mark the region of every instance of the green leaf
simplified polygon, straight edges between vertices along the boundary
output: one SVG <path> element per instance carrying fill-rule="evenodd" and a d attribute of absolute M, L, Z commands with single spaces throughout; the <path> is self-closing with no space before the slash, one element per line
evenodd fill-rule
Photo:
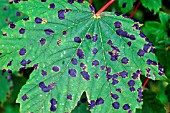
<path fill-rule="evenodd" d="M 0 96 L 0 106 L 3 106 L 4 102 L 8 100 L 7 99 L 11 98 L 10 97 L 10 93 L 12 88 L 12 73 L 9 72 L 11 71 L 7 72 L 5 70 L 1 70 L 3 71 L 0 71 L 0 81 L 1 85 Z"/>
<path fill-rule="evenodd" d="M 170 21 L 170 14 L 165 13 L 160 11 L 159 14 L 159 18 L 161 22 L 162 25 L 165 26 L 166 31 L 167 30 L 169 26 L 168 25 L 170 24 L 168 24 Z M 169 27 L 169 29 L 170 29 L 170 28 Z"/>
<path fill-rule="evenodd" d="M 21 104 L 20 113 L 31 112 L 39 112 L 44 113 L 52 111 L 58 113 L 71 112 L 77 104 L 80 98 L 81 94 L 85 91 L 87 95 L 90 111 L 93 113 L 103 112 L 101 113 L 120 113 L 135 112 L 136 108 L 141 108 L 142 102 L 141 96 L 142 90 L 142 84 L 140 80 L 140 75 L 144 75 L 154 80 L 165 80 L 166 78 L 163 73 L 163 70 L 158 63 L 153 51 L 154 48 L 144 35 L 139 29 L 139 23 L 112 12 L 107 12 L 103 13 L 99 16 L 92 14 L 88 2 L 81 3 L 75 2 L 70 4 L 65 0 L 49 0 L 45 2 L 42 2 L 38 0 L 33 0 L 31 1 L 26 1 L 16 4 L 17 7 L 29 16 L 29 19 L 25 19 L 16 23 L 15 22 L 16 28 L 14 29 L 7 27 L 2 30 L 4 35 L 0 38 L 0 57 L 1 61 L 0 66 L 2 69 L 21 70 L 24 68 L 34 67 L 34 71 L 32 72 L 28 81 L 22 88 L 17 100 L 17 102 Z M 12 61 L 11 65 L 7 67 L 8 61 Z"/>
<path fill-rule="evenodd" d="M 155 15 L 157 13 L 158 13 L 160 9 L 162 6 L 162 0 L 141 0 L 141 2 L 144 7 L 150 9 L 148 10 L 153 10 Z"/>
<path fill-rule="evenodd" d="M 0 31 L 2 27 L 6 26 L 10 23 L 14 22 L 21 19 L 25 16 L 27 16 L 23 14 L 19 11 L 18 10 L 18 9 L 14 7 L 14 5 L 9 3 L 8 0 L 1 0 L 0 7 L 1 7 L 0 12 L 1 17 L 0 20 Z"/>
<path fill-rule="evenodd" d="M 122 13 L 124 13 L 124 14 L 131 11 L 133 7 L 133 3 L 137 1 L 135 0 L 118 0 L 118 3 L 121 8 Z"/>
<path fill-rule="evenodd" d="M 140 110 L 138 109 L 136 113 L 166 113 L 165 108 L 164 110 L 164 106 L 163 103 L 162 105 L 160 101 L 156 99 L 156 94 L 155 93 L 148 90 L 149 91 L 144 91 L 143 93 L 144 97 L 143 95 L 143 100 L 144 104 L 143 105 L 142 110 Z"/>

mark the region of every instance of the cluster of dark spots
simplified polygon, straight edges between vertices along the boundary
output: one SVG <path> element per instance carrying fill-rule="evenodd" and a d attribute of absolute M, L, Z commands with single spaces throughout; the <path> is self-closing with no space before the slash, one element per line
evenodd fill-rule
<path fill-rule="evenodd" d="M 130 60 L 126 57 L 123 57 L 121 60 L 121 61 L 123 64 L 127 64 L 129 61 Z"/>
<path fill-rule="evenodd" d="M 120 77 L 121 76 L 123 78 L 129 77 L 128 76 L 128 72 L 127 71 L 123 71 L 118 73 Z"/>
<path fill-rule="evenodd" d="M 97 80 L 99 78 L 99 74 L 97 73 L 94 75 Z"/>
<path fill-rule="evenodd" d="M 121 28 L 122 24 L 121 22 L 117 21 L 115 23 L 114 21 L 114 26 L 117 28 Z"/>
<path fill-rule="evenodd" d="M 53 66 L 52 69 L 55 73 L 56 72 L 60 71 L 60 67 L 58 66 Z"/>
<path fill-rule="evenodd" d="M 55 82 L 49 83 L 51 84 L 47 86 L 43 83 L 45 82 L 41 82 L 40 81 L 39 86 L 43 92 L 48 92 L 52 90 L 52 87 L 53 89 L 56 84 Z"/>
<path fill-rule="evenodd" d="M 79 48 L 80 49 L 77 49 L 76 53 L 79 58 L 80 59 L 84 59 L 84 54 L 83 50 Z"/>
<path fill-rule="evenodd" d="M 67 97 L 68 100 L 72 100 L 72 95 L 70 94 L 68 94 Z"/>
<path fill-rule="evenodd" d="M 26 66 L 26 65 L 31 63 L 31 60 L 27 60 L 23 59 L 20 63 L 22 66 Z"/>
<path fill-rule="evenodd" d="M 115 61 L 119 59 L 117 58 L 121 55 L 119 54 L 120 50 L 119 51 L 118 47 L 114 46 L 111 46 L 112 50 L 113 51 L 108 51 L 108 55 L 109 54 L 111 58 L 110 59 L 111 61 Z"/>
<path fill-rule="evenodd" d="M 76 77 L 77 71 L 74 69 L 70 69 L 69 68 L 68 73 L 71 77 Z"/>
<path fill-rule="evenodd" d="M 91 35 L 90 34 L 86 34 L 86 39 L 89 40 L 91 39 Z"/>
<path fill-rule="evenodd" d="M 45 29 L 44 31 L 46 35 L 49 35 L 54 34 L 54 31 L 51 29 Z"/>
<path fill-rule="evenodd" d="M 114 102 L 113 101 L 112 106 L 114 109 L 119 109 L 120 107 L 120 106 L 119 102 Z"/>
<path fill-rule="evenodd" d="M 98 60 L 94 60 L 92 63 L 92 66 L 98 66 L 99 65 L 99 61 Z"/>
<path fill-rule="evenodd" d="M 81 43 L 81 38 L 79 37 L 75 37 L 74 40 L 74 42 Z"/>
<path fill-rule="evenodd" d="M 92 37 L 92 42 L 96 42 L 98 39 L 98 35 L 96 34 L 95 33 Z"/>
<path fill-rule="evenodd" d="M 137 100 L 139 103 L 142 102 L 142 95 L 143 97 L 142 92 L 142 88 L 138 88 L 137 90 L 138 92 L 138 96 Z"/>
<path fill-rule="evenodd" d="M 149 59 L 145 62 L 149 65 L 155 65 L 153 66 L 157 65 L 157 62 L 153 61 L 150 59 Z"/>
<path fill-rule="evenodd" d="M 41 70 L 41 72 L 42 76 L 46 76 L 47 74 L 48 73 L 44 70 Z"/>
<path fill-rule="evenodd" d="M 127 32 L 122 30 L 123 29 L 117 29 L 116 32 L 116 34 L 120 36 L 125 37 L 133 41 L 134 40 L 136 40 L 135 36 L 133 35 L 128 34 Z"/>
<path fill-rule="evenodd" d="M 56 99 L 52 98 L 50 101 L 51 105 L 56 105 L 57 103 Z"/>
<path fill-rule="evenodd" d="M 84 79 L 88 81 L 89 79 L 90 81 L 90 74 L 89 76 L 88 72 L 84 71 L 81 71 L 80 73 Z"/>
<path fill-rule="evenodd" d="M 55 8 L 55 4 L 53 3 L 52 3 L 48 6 L 53 9 Z"/>
<path fill-rule="evenodd" d="M 10 24 L 9 22 L 9 26 L 12 30 L 13 29 L 17 26 L 15 24 L 11 22 Z"/>
<path fill-rule="evenodd" d="M 110 96 L 114 99 L 116 100 L 120 98 L 119 97 L 117 94 L 110 93 Z"/>
<path fill-rule="evenodd" d="M 92 109 L 96 106 L 102 104 L 104 104 L 104 99 L 100 97 L 101 98 L 97 98 L 96 102 L 95 100 L 91 100 L 89 106 L 90 109 Z"/>
<path fill-rule="evenodd" d="M 72 4 L 73 2 L 74 4 L 74 0 L 68 0 L 68 3 Z"/>
<path fill-rule="evenodd" d="M 126 110 L 130 109 L 130 106 L 128 104 L 124 104 L 123 107 L 124 110 Z"/>
<path fill-rule="evenodd" d="M 69 12 L 70 11 L 72 10 L 70 9 L 66 9 L 64 10 L 59 10 L 58 13 L 58 19 L 62 20 L 65 19 L 65 13 Z"/>
<path fill-rule="evenodd" d="M 91 4 L 89 7 L 93 14 L 95 14 L 95 9 Z"/>
<path fill-rule="evenodd" d="M 46 39 L 44 38 L 42 38 L 39 40 L 42 47 L 46 42 Z"/>
<path fill-rule="evenodd" d="M 96 104 L 95 100 L 91 100 L 89 106 L 90 109 L 93 109 L 94 108 Z"/>
<path fill-rule="evenodd" d="M 158 65 L 159 75 L 163 75 L 164 74 L 164 70 L 160 64 L 158 62 Z"/>
<path fill-rule="evenodd" d="M 28 97 L 25 93 L 22 97 L 23 102 L 24 101 L 28 99 Z"/>
<path fill-rule="evenodd" d="M 21 12 L 16 12 L 16 16 L 20 16 L 19 17 L 21 16 Z"/>
<path fill-rule="evenodd" d="M 25 33 L 25 29 L 24 28 L 20 28 L 19 31 L 20 34 L 24 34 Z"/>
<path fill-rule="evenodd" d="M 12 60 L 8 62 L 7 67 L 12 65 L 12 61 L 14 60 Z"/>

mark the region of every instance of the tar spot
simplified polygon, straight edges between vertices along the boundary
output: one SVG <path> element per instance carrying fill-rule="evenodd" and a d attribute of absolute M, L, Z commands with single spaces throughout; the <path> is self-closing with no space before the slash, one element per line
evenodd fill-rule
<path fill-rule="evenodd" d="M 111 92 L 111 97 L 116 100 L 120 98 L 119 97 L 117 94 L 112 94 Z"/>
<path fill-rule="evenodd" d="M 65 14 L 64 16 L 65 10 L 59 10 L 58 13 L 58 18 L 61 20 L 65 19 Z"/>
<path fill-rule="evenodd" d="M 67 31 L 63 31 L 63 32 L 64 37 L 67 33 Z"/>
<path fill-rule="evenodd" d="M 42 19 L 38 17 L 36 17 L 35 20 L 36 23 L 38 24 L 42 23 Z"/>
<path fill-rule="evenodd" d="M 91 12 L 95 14 L 95 9 L 92 5 L 88 6 L 90 7 L 90 10 L 93 11 Z"/>
<path fill-rule="evenodd" d="M 28 97 L 25 93 L 22 97 L 23 102 L 24 101 L 28 99 Z"/>
<path fill-rule="evenodd" d="M 89 108 L 92 109 L 95 107 L 96 103 L 94 100 L 91 100 L 90 103 Z"/>
<path fill-rule="evenodd" d="M 141 57 L 144 56 L 145 52 L 144 50 L 140 49 L 137 54 Z"/>
<path fill-rule="evenodd" d="M 42 76 L 46 76 L 47 74 L 48 73 L 44 70 L 41 71 Z"/>
<path fill-rule="evenodd" d="M 19 54 L 22 56 L 26 54 L 26 50 L 27 49 L 23 48 L 21 50 L 20 48 Z"/>
<path fill-rule="evenodd" d="M 115 103 L 112 103 L 113 108 L 115 109 L 119 109 L 120 108 L 120 104 L 117 102 L 113 102 Z"/>
<path fill-rule="evenodd" d="M 67 97 L 68 100 L 72 100 L 72 95 L 70 94 L 68 94 Z"/>
<path fill-rule="evenodd" d="M 77 59 L 76 58 L 72 58 L 71 61 L 73 65 L 77 65 Z"/>
<path fill-rule="evenodd" d="M 75 37 L 74 40 L 74 42 L 81 43 L 81 38 L 77 37 Z"/>
<path fill-rule="evenodd" d="M 50 8 L 54 9 L 55 8 L 55 4 L 53 3 L 51 3 L 50 6 Z"/>
<path fill-rule="evenodd" d="M 132 43 L 131 42 L 127 42 L 128 46 L 130 47 Z"/>
<path fill-rule="evenodd" d="M 56 72 L 60 71 L 60 67 L 56 66 L 53 66 L 52 69 L 55 73 Z"/>
<path fill-rule="evenodd" d="M 126 57 L 125 57 L 121 59 L 121 61 L 123 64 L 127 64 L 129 61 L 130 60 Z"/>
<path fill-rule="evenodd" d="M 98 66 L 99 65 L 99 61 L 98 60 L 94 60 L 92 63 L 92 66 Z"/>
<path fill-rule="evenodd" d="M 88 72 L 84 71 L 81 72 L 82 77 L 86 80 L 90 80 L 90 74 L 89 76 Z"/>
<path fill-rule="evenodd" d="M 104 103 L 104 100 L 102 98 L 98 98 L 96 101 L 96 105 L 99 105 Z"/>
<path fill-rule="evenodd" d="M 46 39 L 45 38 L 41 38 L 40 41 L 41 46 L 42 46 L 46 43 Z"/>
<path fill-rule="evenodd" d="M 122 26 L 121 22 L 117 21 L 114 23 L 114 25 L 116 28 L 120 28 Z"/>
<path fill-rule="evenodd" d="M 57 103 L 56 99 L 52 98 L 50 101 L 50 102 L 52 105 L 56 105 Z"/>
<path fill-rule="evenodd" d="M 122 5 L 122 8 L 125 8 L 127 3 L 125 1 Z"/>
<path fill-rule="evenodd" d="M 23 28 L 22 27 L 19 31 L 20 34 L 24 34 L 25 33 L 25 29 Z"/>
<path fill-rule="evenodd" d="M 55 112 L 56 111 L 56 107 L 53 105 L 51 105 L 50 110 L 50 111 Z"/>
<path fill-rule="evenodd" d="M 123 71 L 119 73 L 122 78 L 126 78 L 128 75 L 129 74 L 125 71 Z"/>
<path fill-rule="evenodd" d="M 93 54 L 96 54 L 98 52 L 97 48 L 94 48 L 92 51 Z"/>
<path fill-rule="evenodd" d="M 10 23 L 9 26 L 11 29 L 14 29 L 16 25 L 14 23 Z"/>
<path fill-rule="evenodd" d="M 76 76 L 77 73 L 75 69 L 69 69 L 68 72 L 69 75 L 73 77 L 77 77 Z"/>
<path fill-rule="evenodd" d="M 74 0 L 68 0 L 68 3 L 72 4 L 73 2 L 74 4 Z"/>
<path fill-rule="evenodd" d="M 134 86 L 135 85 L 135 81 L 134 80 L 130 80 L 129 82 L 128 80 L 128 85 L 130 86 Z"/>
<path fill-rule="evenodd" d="M 86 38 L 87 40 L 91 39 L 91 35 L 90 34 L 86 34 Z"/>
<path fill-rule="evenodd" d="M 49 35 L 54 34 L 54 31 L 50 29 L 45 29 L 44 31 L 46 35 Z"/>
<path fill-rule="evenodd" d="M 92 37 L 92 41 L 95 42 L 98 40 L 98 35 L 96 34 Z"/>
<path fill-rule="evenodd" d="M 126 110 L 130 109 L 130 106 L 128 104 L 124 104 L 123 107 L 124 110 Z"/>
<path fill-rule="evenodd" d="M 26 66 L 27 62 L 24 58 L 20 63 L 22 66 Z"/>
<path fill-rule="evenodd" d="M 84 59 L 84 51 L 83 53 L 82 49 L 78 49 L 76 53 L 78 54 L 76 55 L 80 58 L 78 59 Z"/>

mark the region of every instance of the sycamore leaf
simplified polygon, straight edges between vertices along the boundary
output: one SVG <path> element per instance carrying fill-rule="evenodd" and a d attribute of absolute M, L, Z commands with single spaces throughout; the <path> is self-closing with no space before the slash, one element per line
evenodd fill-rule
<path fill-rule="evenodd" d="M 162 7 L 162 0 L 140 0 L 142 4 L 144 7 L 150 9 L 148 10 L 153 10 L 155 15 L 157 13 L 158 13 L 160 8 Z"/>
<path fill-rule="evenodd" d="M 132 10 L 133 6 L 133 3 L 137 1 L 135 0 L 118 0 L 118 3 L 121 8 L 122 13 L 126 13 Z"/>
<path fill-rule="evenodd" d="M 45 113 L 49 112 L 62 113 L 71 112 L 77 104 L 83 92 L 86 92 L 90 110 L 93 113 L 120 113 L 135 112 L 136 108 L 141 108 L 142 102 L 142 88 L 140 79 L 140 75 L 144 75 L 154 80 L 162 80 L 166 79 L 162 68 L 159 64 L 154 54 L 154 48 L 152 44 L 139 29 L 139 23 L 117 13 L 109 12 L 105 12 L 98 16 L 93 14 L 92 7 L 87 2 L 68 0 L 33 0 L 16 3 L 16 6 L 30 17 L 15 23 L 15 28 L 5 27 L 7 28 L 2 29 L 3 34 L 0 40 L 0 61 L 1 59 L 0 68 L 5 69 L 18 70 L 22 70 L 29 67 L 34 67 L 34 71 L 32 72 L 28 81 L 22 88 L 17 100 L 17 102 L 21 104 L 20 112 L 23 113 L 28 112 Z"/>
<path fill-rule="evenodd" d="M 1 87 L 0 94 L 0 106 L 2 106 L 5 101 L 10 98 L 10 93 L 12 89 L 12 74 L 10 70 L 9 69 L 6 73 L 6 70 L 2 70 L 1 72 L 0 70 L 0 85 L 1 83 L 0 89 Z"/>

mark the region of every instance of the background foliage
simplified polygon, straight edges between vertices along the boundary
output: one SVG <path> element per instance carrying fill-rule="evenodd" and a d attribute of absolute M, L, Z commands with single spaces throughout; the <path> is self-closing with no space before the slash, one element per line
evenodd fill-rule
<path fill-rule="evenodd" d="M 156 55 L 159 61 L 165 69 L 165 73 L 168 78 L 170 77 L 170 10 L 169 8 L 170 0 L 152 0 L 152 2 L 145 0 L 141 0 L 141 4 L 134 16 L 135 19 L 140 20 L 143 24 L 142 30 L 144 33 L 154 45 L 156 48 Z M 5 113 L 10 113 L 11 111 L 14 113 L 19 113 L 19 105 L 15 102 L 20 89 L 25 83 L 33 69 L 29 68 L 31 69 L 24 70 L 20 72 L 12 72 L 14 73 L 7 72 L 3 77 L 0 73 L 0 83 L 4 86 L 1 88 L 4 88 L 0 94 L 1 105 L 0 112 Z M 164 81 L 154 81 L 150 80 L 145 89 L 143 93 L 144 104 L 142 110 L 137 110 L 137 113 L 145 113 L 146 111 L 149 113 L 163 113 L 167 112 L 168 113 L 170 108 L 169 104 L 170 100 L 170 90 L 169 83 Z M 3 27 L 8 26 L 10 22 L 15 22 L 23 18 L 28 17 L 20 11 L 11 4 L 10 4 L 5 0 L 0 4 L 1 9 L 0 10 L 0 14 L 3 18 L 0 18 L 1 23 L 0 24 L 0 29 Z M 129 16 L 132 11 L 139 1 L 135 0 L 118 0 L 106 10 L 110 11 L 114 11 L 125 14 Z M 82 112 L 85 113 L 89 113 L 88 105 L 87 100 L 84 93 L 76 108 L 71 112 L 76 113 Z M 97 11 L 105 4 L 108 0 L 93 0 L 93 4 Z M 12 81 L 8 84 L 8 80 L 12 77 Z M 141 78 L 144 83 L 145 78 Z M 5 92 L 5 97 L 4 95 Z"/>

